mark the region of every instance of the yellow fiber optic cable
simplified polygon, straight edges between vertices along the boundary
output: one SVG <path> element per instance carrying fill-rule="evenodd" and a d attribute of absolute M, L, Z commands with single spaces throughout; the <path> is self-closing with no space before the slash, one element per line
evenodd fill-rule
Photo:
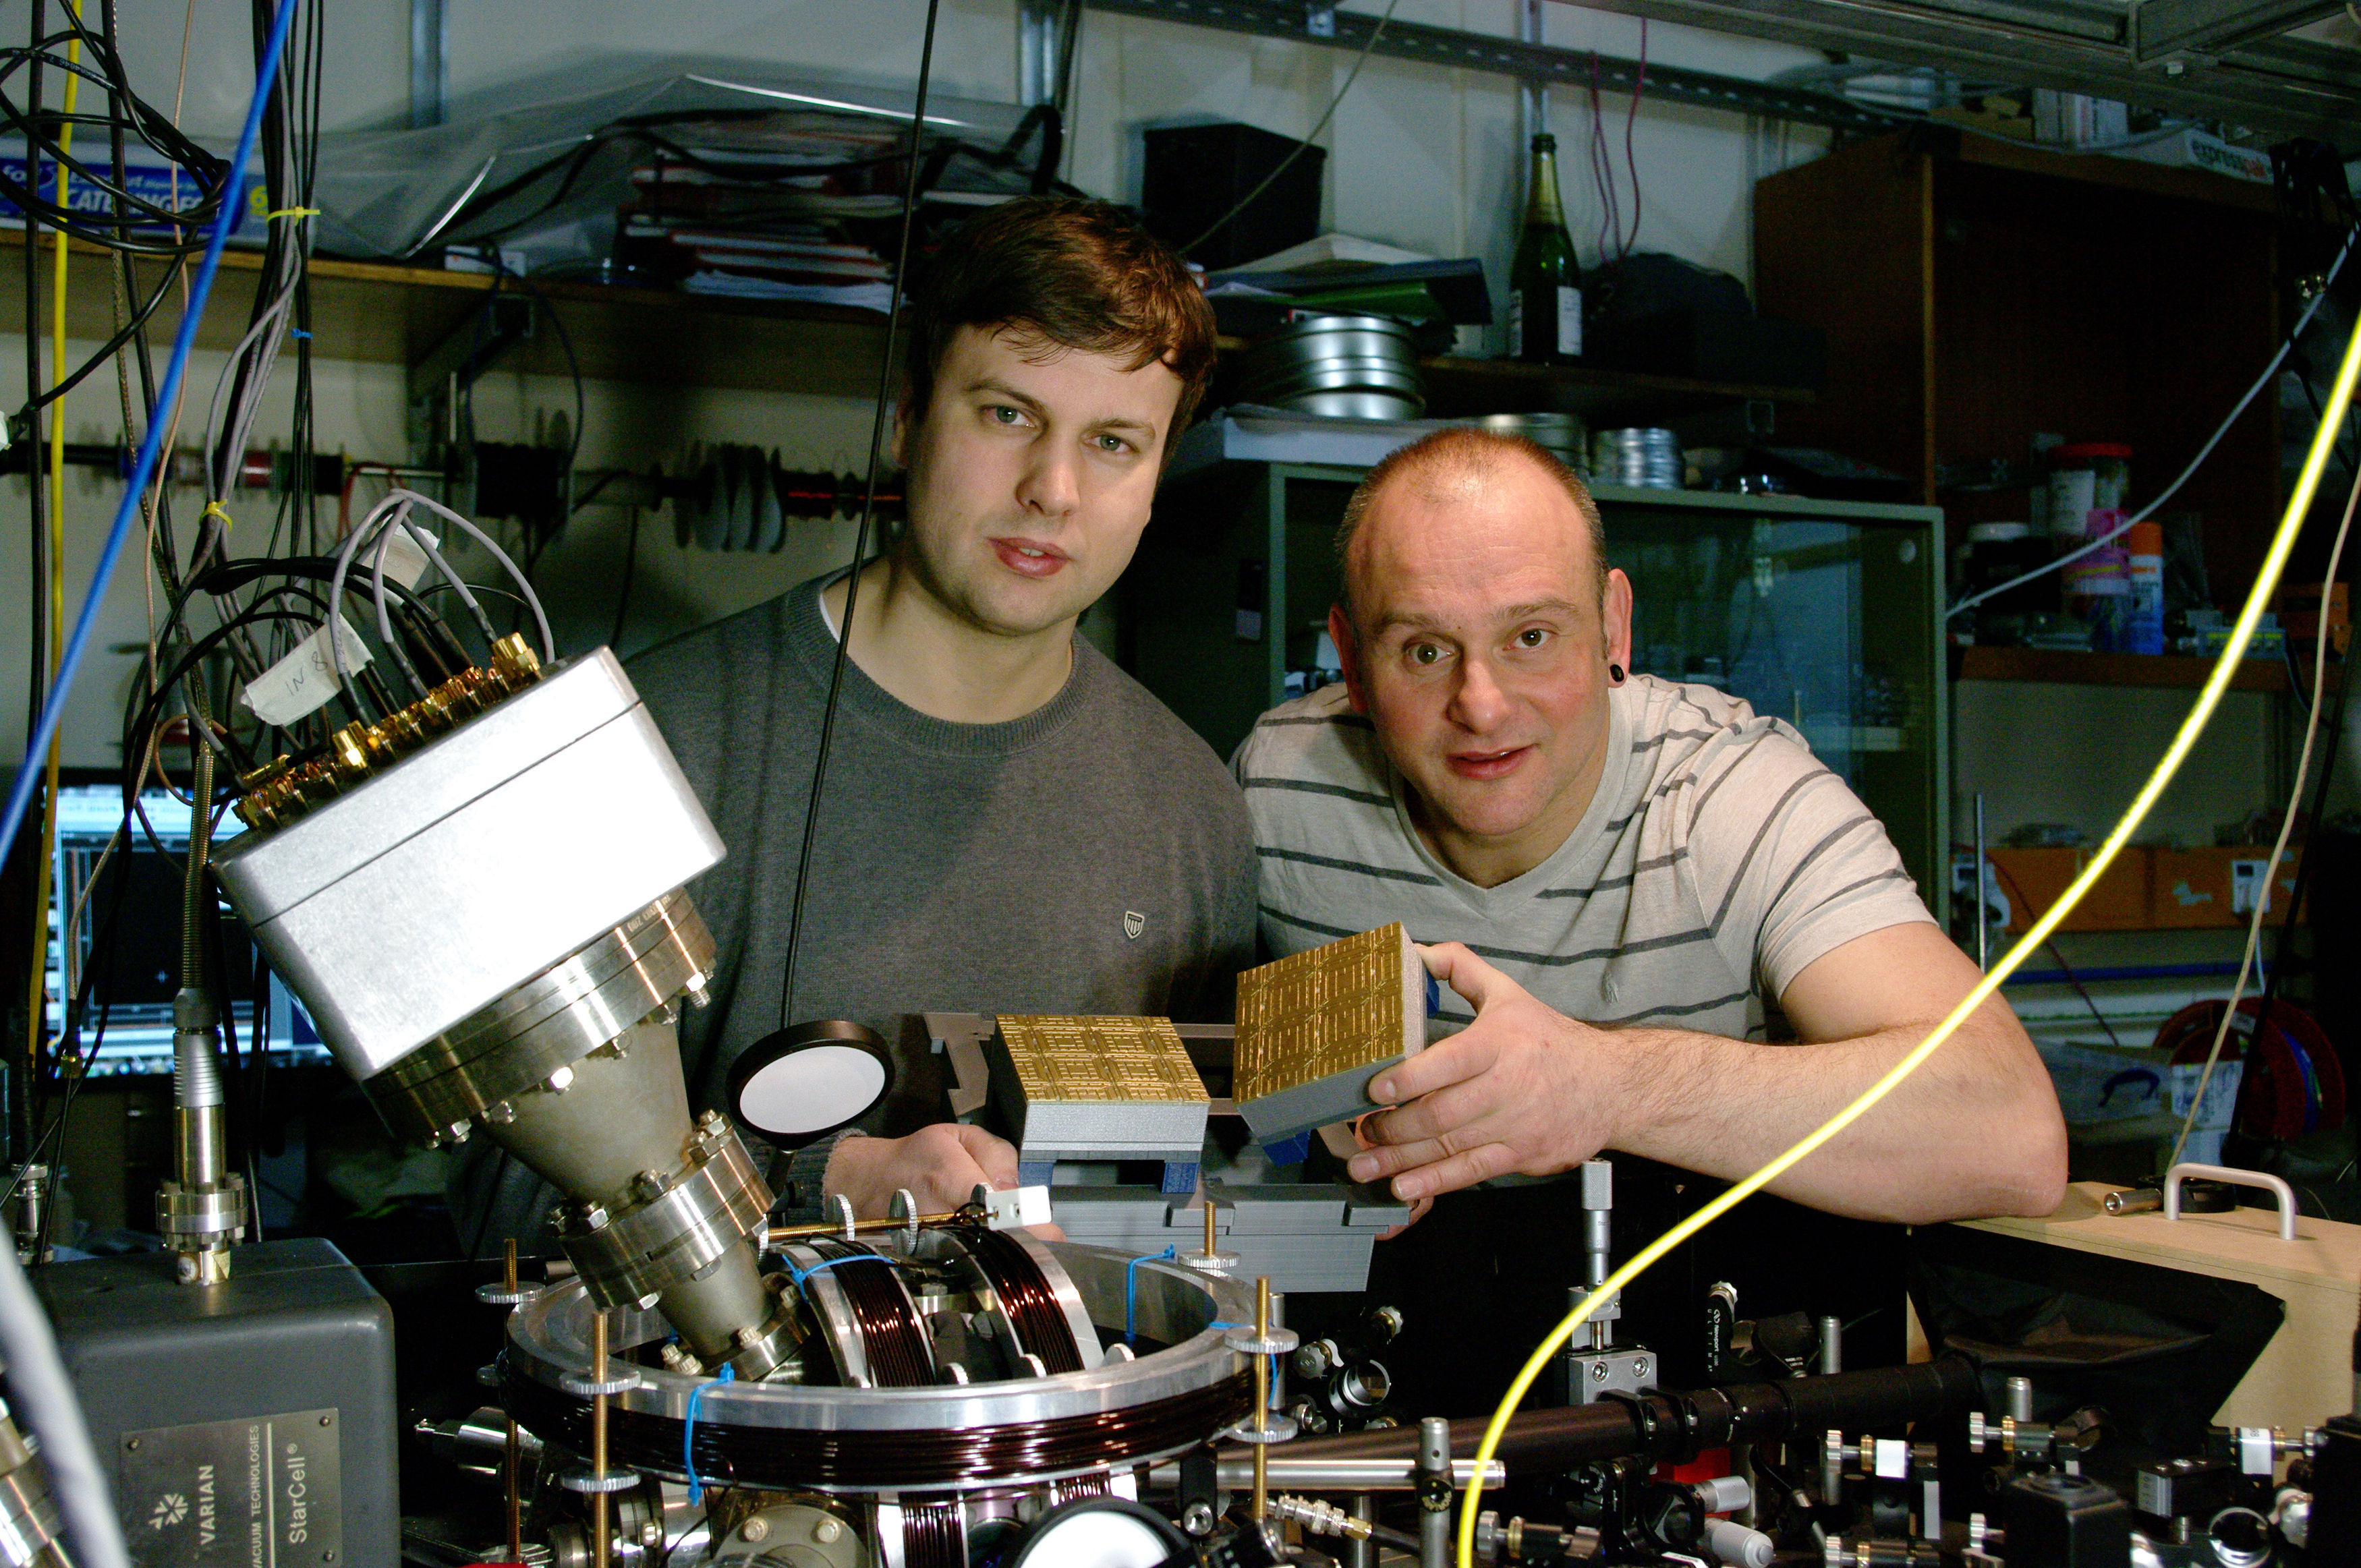
<path fill-rule="evenodd" d="M 1524 1365 L 1488 1424 L 1477 1451 L 1457 1532 L 1458 1568 L 1474 1568 L 1474 1540 L 1485 1467 L 1497 1450 L 1511 1415 L 1543 1368 L 1593 1311 L 1676 1246 L 1799 1162 L 1862 1116 L 1927 1060 L 2047 939 L 2098 880 L 2139 826 L 2203 732 L 2239 664 L 2305 520 L 2361 375 L 2361 323 L 2356 323 L 2294 491 L 2227 643 L 2195 703 L 2162 759 L 2092 859 L 2064 894 L 1924 1040 L 1853 1102 L 1784 1153 L 1663 1234 L 1613 1273 L 1559 1324 Z"/>
<path fill-rule="evenodd" d="M 40 838 L 41 849 L 36 872 L 36 924 L 28 1017 L 28 1070 L 37 1075 L 43 1039 L 52 873 L 62 735 L 61 728 L 47 752 Z M 62 656 L 66 611 L 63 523 L 64 404 L 61 397 L 49 407 L 48 549 L 49 560 L 47 665 L 52 692 Z M 62 225 L 54 229 L 51 374 L 61 379 L 65 372 L 69 264 L 68 235 Z M 80 74 L 71 68 L 65 73 L 63 110 L 60 126 L 56 203 L 68 212 L 68 168 Z M 68 36 L 67 60 L 70 68 L 79 60 L 79 37 Z M 68 0 L 69 10 L 78 23 L 81 0 Z M 60 980 L 71 967 L 60 953 Z"/>

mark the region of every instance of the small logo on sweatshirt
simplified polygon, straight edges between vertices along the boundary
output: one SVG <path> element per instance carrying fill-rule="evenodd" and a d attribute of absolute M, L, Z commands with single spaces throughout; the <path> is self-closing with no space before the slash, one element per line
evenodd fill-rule
<path fill-rule="evenodd" d="M 1146 916 L 1142 913 L 1135 911 L 1126 911 L 1123 919 L 1123 928 L 1127 938 L 1137 940 L 1140 936 L 1144 928 Z"/>

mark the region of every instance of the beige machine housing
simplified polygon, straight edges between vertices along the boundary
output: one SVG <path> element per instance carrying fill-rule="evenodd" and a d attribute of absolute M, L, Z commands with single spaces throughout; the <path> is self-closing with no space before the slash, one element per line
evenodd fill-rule
<path fill-rule="evenodd" d="M 2286 1314 L 2281 1327 L 2213 1420 L 2218 1424 L 2302 1431 L 2349 1409 L 2354 1389 L 2348 1371 L 2357 1311 L 2361 1311 L 2361 1226 L 2299 1216 L 2293 1242 L 2280 1239 L 2279 1216 L 2268 1207 L 2166 1218 L 2159 1211 L 2112 1216 L 2101 1206 L 2110 1184 L 2075 1183 L 2054 1213 L 2040 1219 L 2006 1218 L 1965 1223 L 1971 1228 L 2064 1248 L 2253 1285 L 2284 1302 Z"/>

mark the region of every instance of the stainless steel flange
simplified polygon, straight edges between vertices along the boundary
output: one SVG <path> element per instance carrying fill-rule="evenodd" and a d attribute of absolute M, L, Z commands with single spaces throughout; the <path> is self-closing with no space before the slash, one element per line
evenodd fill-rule
<path fill-rule="evenodd" d="M 723 1118 L 709 1113 L 699 1124 L 681 1168 L 651 1183 L 628 1208 L 577 1204 L 562 1206 L 558 1239 L 596 1303 L 609 1308 L 631 1305 L 697 1276 L 738 1246 L 763 1224 L 772 1197 L 734 1128 Z"/>
<path fill-rule="evenodd" d="M 472 1118 L 500 1113 L 506 1102 L 543 1084 L 685 992 L 702 993 L 714 959 L 714 941 L 686 894 L 675 890 L 363 1082 L 394 1132 L 434 1143 L 464 1137 Z"/>

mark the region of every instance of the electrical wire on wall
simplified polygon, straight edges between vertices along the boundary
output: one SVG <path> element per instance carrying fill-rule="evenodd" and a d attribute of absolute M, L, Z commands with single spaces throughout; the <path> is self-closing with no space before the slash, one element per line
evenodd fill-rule
<path fill-rule="evenodd" d="M 1590 1315 L 1676 1247 L 1857 1122 L 1924 1064 L 2043 945 L 2106 872 L 2140 826 L 2212 720 L 2269 602 L 2300 534 L 2361 376 L 2361 324 L 2346 345 L 2324 417 L 2249 593 L 2200 695 L 2155 769 L 2090 861 L 2056 902 L 1928 1035 L 1859 1096 L 1803 1139 L 1653 1241 L 1587 1294 L 1529 1357 L 1487 1425 L 1465 1496 L 1456 1536 L 1459 1568 L 1475 1568 L 1475 1538 L 1486 1466 L 1497 1451 L 1511 1414 L 1550 1360 Z"/>
<path fill-rule="evenodd" d="M 920 181 L 920 152 L 940 0 L 928 0 L 922 42 L 916 98 L 910 123 L 908 158 L 894 271 L 895 287 L 881 356 L 878 399 L 873 411 L 863 499 L 857 523 L 843 612 L 821 714 L 785 948 L 778 1020 L 782 1031 L 790 1026 L 801 935 L 833 729 L 856 625 L 856 609 L 877 493 L 877 483 L 895 385 L 895 363 L 902 305 L 908 289 L 912 231 Z M 692 1092 L 697 1092 L 712 1050 L 709 1041 L 689 1081 Z"/>
<path fill-rule="evenodd" d="M 1178 248 L 1183 258 L 1206 243 L 1263 194 L 1325 129 L 1358 78 L 1374 48 L 1391 20 L 1400 0 L 1390 0 L 1355 57 L 1345 79 L 1309 131 L 1255 187 L 1195 237 Z"/>
<path fill-rule="evenodd" d="M 423 592 L 386 576 L 383 550 L 350 566 L 361 539 L 383 543 L 387 526 L 365 526 L 326 556 L 307 463 L 282 463 L 274 484 L 279 509 L 258 556 L 233 555 L 229 499 L 247 483 L 267 390 L 291 342 L 297 360 L 292 446 L 307 455 L 313 444 L 308 328 L 309 200 L 316 173 L 324 29 L 322 7 L 292 0 L 256 7 L 256 87 L 232 161 L 195 150 L 177 131 L 178 91 L 170 115 L 147 104 L 126 77 L 115 44 L 115 0 L 55 16 L 38 12 L 30 43 L 0 57 L 0 113 L 39 149 L 26 182 L 0 188 L 41 220 L 102 247 L 117 323 L 111 341 L 78 367 L 64 363 L 65 287 L 91 274 L 61 272 L 49 302 L 49 375 L 35 371 L 18 436 L 71 387 L 113 358 L 132 451 L 125 489 L 69 638 L 56 549 L 45 549 L 37 591 L 36 652 L 56 643 L 55 680 L 37 683 L 27 763 L 50 756 L 108 585 L 134 529 L 145 526 L 151 609 L 143 663 L 122 716 L 123 817 L 57 925 L 60 1028 L 48 1029 L 37 1005 L 10 1080 L 26 1090 L 13 1118 L 11 1187 L 59 1146 L 68 1111 L 104 1039 L 117 969 L 112 948 L 126 928 L 123 875 L 98 885 L 109 864 L 141 835 L 183 877 L 183 976 L 214 997 L 237 1090 L 230 1130 L 253 1189 L 267 998 L 232 996 L 206 841 L 236 794 L 238 775 L 320 758 L 337 725 L 384 719 L 402 705 L 380 672 L 438 682 L 489 657 L 494 633 L 480 601 L 426 539 L 420 545 L 469 617 L 455 628 Z M 180 424 L 190 356 L 230 231 L 244 220 L 260 231 L 259 285 L 242 338 L 204 401 L 205 439 L 197 462 L 208 507 L 188 540 L 172 526 L 162 458 Z M 327 641 L 344 678 L 324 707 L 277 724 L 225 699 L 305 640 L 341 621 L 348 630 Z M 12 843 L 39 801 L 46 820 L 56 789 L 37 764 L 16 773 L 0 826 Z M 186 802 L 191 853 L 180 857 L 146 810 L 151 780 Z M 159 377 L 146 333 L 158 299 L 185 287 L 182 320 Z M 139 146 L 165 159 L 182 194 L 162 202 L 125 176 L 129 154 Z M 62 501 L 61 425 L 51 429 L 39 544 L 52 541 Z M 36 999 L 45 999 L 49 919 L 34 920 Z M 54 109 L 35 90 L 40 73 L 71 87 L 74 101 Z M 432 499 L 396 490 L 382 513 L 441 510 Z M 519 595 L 549 649 L 546 618 L 521 579 Z M 259 176 L 252 211 L 228 194 L 250 188 L 232 170 Z M 508 559 L 464 518 L 452 518 L 504 565 Z M 135 258 L 163 261 L 152 280 L 132 269 Z"/>

